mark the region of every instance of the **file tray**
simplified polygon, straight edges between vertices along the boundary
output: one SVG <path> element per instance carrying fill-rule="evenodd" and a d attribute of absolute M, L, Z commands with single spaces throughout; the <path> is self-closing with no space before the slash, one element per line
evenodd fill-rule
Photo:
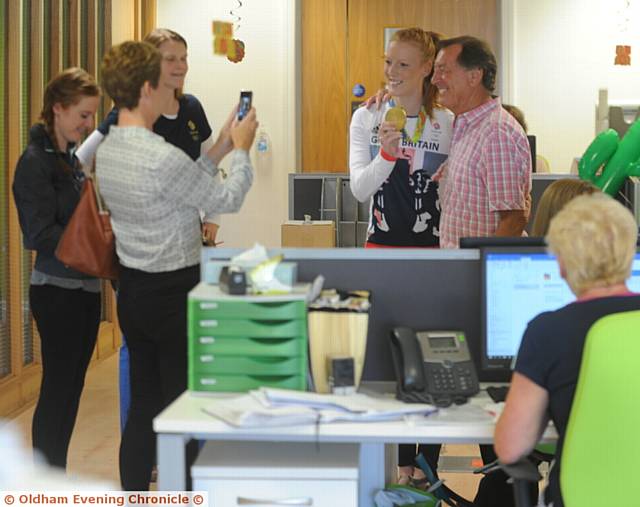
<path fill-rule="evenodd" d="M 296 285 L 291 294 L 262 296 L 258 295 L 235 296 L 224 293 L 217 287 L 201 282 L 188 294 L 188 386 L 191 391 L 210 392 L 243 392 L 263 386 L 302 390 L 306 389 L 308 358 L 307 311 L 306 300 L 309 284 Z"/>

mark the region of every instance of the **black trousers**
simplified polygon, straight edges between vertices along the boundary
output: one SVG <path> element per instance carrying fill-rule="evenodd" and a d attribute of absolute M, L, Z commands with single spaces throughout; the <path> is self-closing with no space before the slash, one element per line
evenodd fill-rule
<path fill-rule="evenodd" d="M 130 355 L 131 404 L 127 421 L 122 435 L 119 458 L 121 483 L 124 490 L 148 490 L 152 467 L 155 459 L 156 438 L 152 428 L 152 418 L 187 389 L 187 293 L 199 282 L 199 265 L 170 272 L 151 273 L 125 268 L 121 272 L 117 309 L 121 328 L 126 337 Z M 192 441 L 187 448 L 187 467 L 194 460 L 197 452 L 197 443 Z"/>
<path fill-rule="evenodd" d="M 43 373 L 39 396 L 33 418 L 32 429 L 33 448 L 40 452 L 52 466 L 66 468 L 67 454 L 76 418 L 87 369 L 95 346 L 100 319 L 100 294 L 88 292 L 80 289 L 71 290 L 49 285 L 39 286 L 31 285 L 30 290 L 30 300 L 31 310 L 40 336 Z"/>

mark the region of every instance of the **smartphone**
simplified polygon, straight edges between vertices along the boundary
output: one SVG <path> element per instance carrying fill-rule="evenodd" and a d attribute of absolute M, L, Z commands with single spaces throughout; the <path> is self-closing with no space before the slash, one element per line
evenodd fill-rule
<path fill-rule="evenodd" d="M 250 110 L 252 106 L 252 91 L 240 91 L 240 101 L 237 115 L 237 119 L 241 120 L 247 115 Z"/>

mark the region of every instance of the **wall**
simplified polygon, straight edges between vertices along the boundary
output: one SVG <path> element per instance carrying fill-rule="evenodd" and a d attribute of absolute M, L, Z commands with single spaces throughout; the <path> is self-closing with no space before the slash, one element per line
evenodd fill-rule
<path fill-rule="evenodd" d="M 127 40 L 131 40 L 135 38 L 135 4 L 136 0 L 117 0 L 112 2 L 111 6 L 112 12 L 112 44 L 116 45 Z"/>
<path fill-rule="evenodd" d="M 206 2 L 202 0 L 157 0 L 157 25 L 179 31 L 189 43 L 189 59 L 190 67 L 185 89 L 199 98 L 203 105 L 215 135 L 238 99 L 240 89 L 252 90 L 259 121 L 271 139 L 271 159 L 257 160 L 254 146 L 251 155 L 256 171 L 254 183 L 239 214 L 223 216 L 218 240 L 223 240 L 225 248 L 250 246 L 257 241 L 268 246 L 280 246 L 280 224 L 287 219 L 288 207 L 287 174 L 296 170 L 298 156 L 297 97 L 295 70 L 296 50 L 295 29 L 298 0 L 247 0 L 237 12 L 241 17 L 241 29 L 234 35 L 246 43 L 246 55 L 242 63 L 234 64 L 221 56 L 213 55 L 211 21 L 216 20 L 235 21 L 228 11 L 238 6 L 236 1 Z M 220 167 L 228 168 L 230 160 L 224 159 Z"/>
<path fill-rule="evenodd" d="M 512 44 L 510 57 L 513 67 L 509 75 L 513 82 L 506 84 L 505 90 L 512 93 L 507 98 L 524 110 L 531 133 L 538 136 L 538 153 L 547 157 L 554 172 L 568 172 L 573 158 L 582 154 L 595 135 L 595 107 L 599 88 L 606 87 L 609 91 L 609 101 L 627 101 L 640 104 L 640 34 L 636 29 L 640 21 L 640 7 L 637 2 L 631 2 L 630 16 L 626 25 L 623 7 L 627 3 L 622 0 L 503 0 L 503 13 L 507 13 L 503 20 L 504 45 Z M 616 44 L 632 44 L 632 66 L 613 66 Z"/>

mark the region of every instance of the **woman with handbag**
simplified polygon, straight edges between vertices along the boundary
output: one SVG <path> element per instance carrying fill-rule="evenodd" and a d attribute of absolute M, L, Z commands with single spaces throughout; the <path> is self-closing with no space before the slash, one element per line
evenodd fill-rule
<path fill-rule="evenodd" d="M 31 279 L 29 301 L 41 340 L 42 378 L 39 397 L 33 418 L 32 431 L 33 448 L 42 453 L 50 465 L 66 468 L 68 448 L 76 418 L 86 371 L 95 345 L 100 319 L 100 280 L 67 267 L 54 256 L 56 247 L 78 203 L 84 176 L 74 155 L 75 146 L 92 126 L 99 101 L 99 89 L 91 75 L 79 68 L 70 68 L 53 78 L 45 89 L 40 122 L 31 127 L 29 144 L 17 163 L 13 185 L 13 191 L 25 248 L 37 252 Z"/>

